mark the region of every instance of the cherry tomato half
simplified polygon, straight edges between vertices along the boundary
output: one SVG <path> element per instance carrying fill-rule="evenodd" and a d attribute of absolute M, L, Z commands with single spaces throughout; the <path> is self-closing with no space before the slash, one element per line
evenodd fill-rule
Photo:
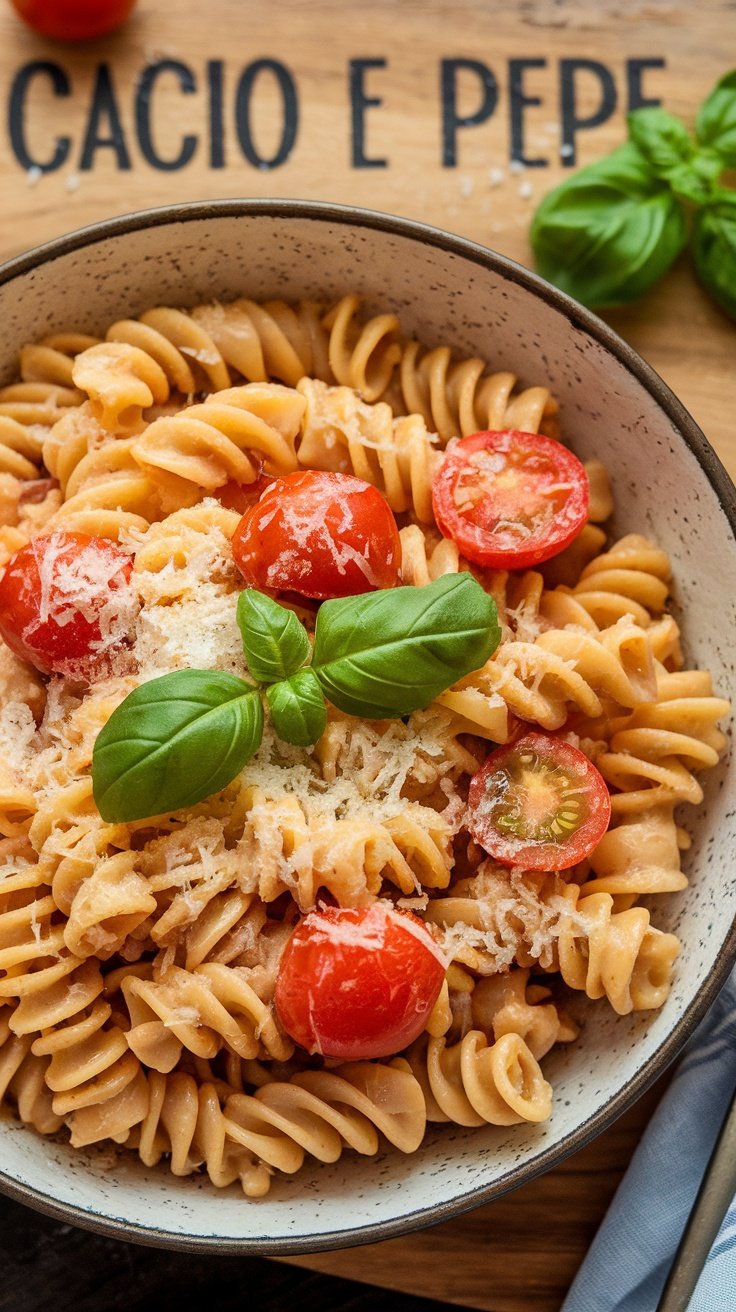
<path fill-rule="evenodd" d="M 101 659 L 125 638 L 135 606 L 130 580 L 133 565 L 130 556 L 109 540 L 75 532 L 58 531 L 46 536 L 39 536 L 12 556 L 0 581 L 0 635 L 16 654 L 43 672 L 63 674 L 72 678 L 83 678 L 98 669 Z"/>
<path fill-rule="evenodd" d="M 136 0 L 12 0 L 13 6 L 24 22 L 38 33 L 48 38 L 65 41 L 85 40 L 100 37 L 116 29 L 125 21 L 135 6 Z"/>
<path fill-rule="evenodd" d="M 586 523 L 589 497 L 588 479 L 584 466 L 570 451 L 550 437 L 513 430 L 482 432 L 463 438 L 450 447 L 433 480 L 433 505 L 438 525 L 445 536 L 454 539 L 465 558 L 484 567 L 504 569 L 532 567 L 558 553 L 574 539 Z"/>
<path fill-rule="evenodd" d="M 323 906 L 305 916 L 297 926 L 282 956 L 274 999 L 284 1029 L 300 1045 L 313 1053 L 343 1060 L 358 1060 L 389 1056 L 402 1050 L 421 1033 L 444 982 L 446 967 L 441 952 L 423 923 L 411 913 L 397 912 L 388 902 L 380 901 L 359 909 Z"/>
<path fill-rule="evenodd" d="M 401 548 L 397 525 L 387 501 L 375 487 L 352 476 L 334 472 L 306 471 L 289 474 L 271 484 L 251 510 L 245 513 L 232 538 L 234 560 L 249 586 L 274 591 L 286 590 L 319 600 L 354 595 L 398 584 Z"/>
<path fill-rule="evenodd" d="M 471 780 L 468 799 L 469 829 L 473 838 L 492 856 L 504 865 L 547 871 L 567 869 L 587 857 L 608 829 L 611 811 L 610 798 L 604 778 L 583 752 L 562 740 L 539 732 L 530 732 L 513 743 L 494 750 Z"/>

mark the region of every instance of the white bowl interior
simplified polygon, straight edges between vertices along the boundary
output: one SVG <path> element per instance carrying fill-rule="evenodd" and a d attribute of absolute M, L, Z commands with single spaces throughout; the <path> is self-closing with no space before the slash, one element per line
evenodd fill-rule
<path fill-rule="evenodd" d="M 329 299 L 352 290 L 364 297 L 366 310 L 396 309 L 404 327 L 429 344 L 443 343 L 517 373 L 523 384 L 549 383 L 560 401 L 563 430 L 579 456 L 600 456 L 608 464 L 616 498 L 616 531 L 648 533 L 672 555 L 688 660 L 711 669 L 720 692 L 730 687 L 736 638 L 731 582 L 736 576 L 736 545 L 726 512 L 696 455 L 625 352 L 612 353 L 557 296 L 540 297 L 529 278 L 509 266 L 485 267 L 462 243 L 422 241 L 405 224 L 394 227 L 322 210 L 288 215 L 284 204 L 237 214 L 225 206 L 122 231 L 62 250 L 0 286 L 0 378 L 13 376 L 18 345 L 64 328 L 94 331 L 155 304 L 187 305 L 237 296 Z M 293 1180 L 281 1179 L 265 1200 L 249 1204 L 235 1187 L 217 1192 L 204 1180 L 174 1180 L 163 1167 L 150 1172 L 124 1153 L 70 1151 L 63 1143 L 37 1137 L 6 1117 L 0 1125 L 5 1185 L 42 1205 L 74 1208 L 79 1223 L 123 1229 L 128 1238 L 281 1252 L 314 1249 L 378 1238 L 445 1216 L 518 1182 L 574 1147 L 656 1073 L 675 1046 L 672 1027 L 699 1014 L 710 995 L 736 910 L 736 881 L 729 877 L 736 841 L 734 810 L 729 805 L 729 766 L 725 763 L 705 779 L 706 801 L 684 821 L 696 839 L 686 862 L 692 885 L 656 906 L 654 924 L 679 933 L 684 943 L 672 994 L 661 1012 L 617 1018 L 605 1003 L 583 1004 L 584 1030 L 579 1041 L 552 1054 L 544 1063 L 555 1090 L 553 1118 L 543 1127 L 473 1130 L 437 1128 L 413 1157 L 389 1151 L 367 1161 L 347 1152 L 336 1165 L 303 1169 Z"/>

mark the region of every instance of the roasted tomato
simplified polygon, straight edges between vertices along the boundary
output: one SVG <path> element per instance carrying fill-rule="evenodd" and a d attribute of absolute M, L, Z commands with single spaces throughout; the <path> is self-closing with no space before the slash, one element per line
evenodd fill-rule
<path fill-rule="evenodd" d="M 137 608 L 130 582 L 132 563 L 130 556 L 111 541 L 76 532 L 59 531 L 37 537 L 11 558 L 0 581 L 0 635 L 15 653 L 45 673 L 57 673 L 81 680 L 99 671 L 106 655 L 123 643 Z"/>
<path fill-rule="evenodd" d="M 377 589 L 393 587 L 399 582 L 401 548 L 396 520 L 386 500 L 375 487 L 352 476 L 334 472 L 303 471 L 277 479 L 243 517 L 232 539 L 234 559 L 248 585 L 269 591 L 289 591 L 319 600 L 354 595 Z"/>
<path fill-rule="evenodd" d="M 542 871 L 565 870 L 587 857 L 607 830 L 611 812 L 610 797 L 604 778 L 584 753 L 561 739 L 539 732 L 531 732 L 513 743 L 494 750 L 471 780 L 468 801 L 470 835 L 501 864 Z"/>
<path fill-rule="evenodd" d="M 136 0 L 12 0 L 13 6 L 25 23 L 41 35 L 55 40 L 72 41 L 92 39 L 103 36 L 119 27 L 127 18 L 134 8 Z"/>
<path fill-rule="evenodd" d="M 587 520 L 589 493 L 587 474 L 580 460 L 558 442 L 542 435 L 509 430 L 498 432 L 481 432 L 460 440 L 450 447 L 433 480 L 433 504 L 437 522 L 444 536 L 454 539 L 465 558 L 484 567 L 504 569 L 532 567 L 558 553 L 576 537 Z"/>
<path fill-rule="evenodd" d="M 275 993 L 276 1007 L 285 1031 L 298 1043 L 312 1053 L 345 1061 L 389 1056 L 402 1050 L 421 1033 L 443 985 L 446 967 L 442 954 L 424 924 L 410 913 L 397 912 L 388 902 L 380 901 L 359 909 L 324 906 L 306 915 L 296 927 L 282 957 Z"/>

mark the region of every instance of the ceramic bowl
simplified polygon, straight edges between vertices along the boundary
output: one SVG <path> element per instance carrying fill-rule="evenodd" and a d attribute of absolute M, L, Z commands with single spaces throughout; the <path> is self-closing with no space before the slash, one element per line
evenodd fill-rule
<path fill-rule="evenodd" d="M 370 312 L 393 307 L 404 329 L 430 344 L 441 342 L 515 372 L 524 383 L 547 381 L 560 401 L 564 429 L 578 455 L 602 457 L 612 474 L 617 503 L 615 531 L 648 533 L 671 554 L 675 568 L 677 605 L 690 661 L 710 668 L 721 692 L 732 686 L 736 620 L 732 599 L 736 567 L 736 493 L 698 427 L 655 373 L 601 321 L 524 269 L 478 245 L 410 221 L 319 203 L 255 200 L 173 206 L 96 225 L 23 256 L 0 270 L 0 379 L 12 378 L 19 345 L 67 327 L 93 332 L 155 304 L 187 305 L 235 296 L 330 299 L 354 290 Z M 685 892 L 662 899 L 654 923 L 679 935 L 683 944 L 672 992 L 662 1011 L 619 1018 L 603 1003 L 590 1004 L 581 1038 L 548 1056 L 544 1069 L 555 1090 L 553 1117 L 543 1127 L 435 1128 L 412 1157 L 388 1150 L 369 1160 L 346 1153 L 335 1166 L 306 1167 L 295 1177 L 282 1179 L 262 1202 L 246 1202 L 236 1186 L 218 1193 L 203 1179 L 179 1179 L 101 1150 L 70 1151 L 64 1143 L 35 1136 L 7 1116 L 0 1123 L 0 1187 L 34 1208 L 125 1239 L 189 1249 L 288 1254 L 384 1239 L 458 1214 L 529 1180 L 593 1138 L 631 1104 L 675 1056 L 723 984 L 736 953 L 735 817 L 732 769 L 726 762 L 703 778 L 706 801 L 686 818 L 695 841 L 685 863 L 691 882 Z"/>

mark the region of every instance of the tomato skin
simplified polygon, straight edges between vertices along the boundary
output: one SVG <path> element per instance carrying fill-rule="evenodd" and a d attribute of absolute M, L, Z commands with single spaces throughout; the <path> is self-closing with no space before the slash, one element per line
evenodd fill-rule
<path fill-rule="evenodd" d="M 296 927 L 282 957 L 275 993 L 276 1007 L 284 1029 L 302 1047 L 327 1057 L 348 1061 L 390 1056 L 402 1050 L 421 1033 L 444 982 L 446 967 L 441 953 L 424 924 L 410 913 L 397 912 L 388 902 L 379 901 L 360 909 L 323 906 L 305 916 Z"/>
<path fill-rule="evenodd" d="M 76 532 L 59 531 L 38 537 L 14 554 L 0 579 L 0 635 L 15 653 L 45 674 L 56 673 L 80 679 L 99 671 L 106 653 L 119 646 L 127 630 L 133 599 L 131 584 L 132 558 L 111 541 Z M 112 614 L 103 640 L 100 617 L 112 594 L 120 592 L 120 615 Z M 84 590 L 84 601 L 79 605 L 80 587 Z"/>
<path fill-rule="evenodd" d="M 51 39 L 65 41 L 87 40 L 103 36 L 122 25 L 134 8 L 136 0 L 11 0 L 14 8 L 23 21 L 37 33 Z"/>
<path fill-rule="evenodd" d="M 474 840 L 501 864 L 536 871 L 566 870 L 584 859 L 601 840 L 610 823 L 611 807 L 607 785 L 595 766 L 583 752 L 561 739 L 539 732 L 532 732 L 492 752 L 471 780 L 468 798 L 468 827 Z M 535 811 L 545 811 L 538 836 L 533 835 Z M 550 836 L 549 823 L 554 822 L 561 832 Z"/>
<path fill-rule="evenodd" d="M 273 592 L 288 591 L 319 600 L 355 595 L 399 584 L 401 547 L 397 524 L 387 501 L 375 487 L 350 475 L 333 472 L 302 471 L 278 479 L 269 486 L 254 507 L 245 513 L 232 538 L 234 560 L 249 586 Z"/>
<path fill-rule="evenodd" d="M 252 484 L 242 484 L 234 480 L 230 480 L 213 491 L 212 495 L 219 501 L 224 508 L 234 511 L 242 515 L 252 508 L 267 488 L 273 483 L 274 479 L 269 475 L 261 474 Z"/>
<path fill-rule="evenodd" d="M 531 568 L 561 551 L 577 536 L 587 520 L 589 496 L 588 478 L 583 465 L 569 450 L 550 437 L 513 430 L 475 433 L 452 444 L 434 477 L 432 495 L 435 518 L 444 536 L 454 539 L 465 558 L 488 569 Z M 463 504 L 464 492 L 468 491 L 467 504 Z"/>

